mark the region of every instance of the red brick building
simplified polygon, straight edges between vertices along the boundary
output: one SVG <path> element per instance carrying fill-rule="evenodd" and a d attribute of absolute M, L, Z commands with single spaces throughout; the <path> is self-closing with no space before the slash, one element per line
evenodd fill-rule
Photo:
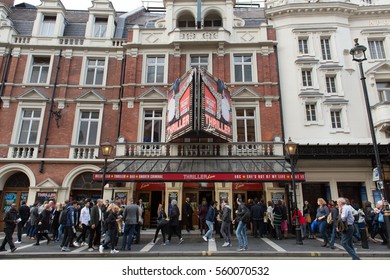
<path fill-rule="evenodd" d="M 116 148 L 108 159 L 107 182 L 104 188 L 104 199 L 113 195 L 122 197 L 125 203 L 130 197 L 143 198 L 147 209 L 147 224 L 151 222 L 159 201 L 168 204 L 169 199 L 177 198 L 180 206 L 185 196 L 191 197 L 194 209 L 204 197 L 209 201 L 226 197 L 232 202 L 238 195 L 245 199 L 256 197 L 269 200 L 287 196 L 285 185 L 290 181 L 288 164 L 284 162 L 277 62 L 275 30 L 266 23 L 263 8 L 254 6 L 237 7 L 234 1 L 222 0 L 204 4 L 198 12 L 196 3 L 178 0 L 167 2 L 164 11 L 157 12 L 141 7 L 129 13 L 117 13 L 109 0 L 92 0 L 93 7 L 86 11 L 66 10 L 60 0 L 43 0 L 41 5 L 36 7 L 25 4 L 14 6 L 12 0 L 0 3 L 1 24 L 0 31 L 0 95 L 1 101 L 0 172 L 1 210 L 5 211 L 10 203 L 26 199 L 30 205 L 35 201 L 53 198 L 59 201 L 89 197 L 97 198 L 102 196 L 101 180 L 92 180 L 94 174 L 103 168 L 104 158 L 98 149 L 107 138 Z M 232 142 L 227 142 L 210 133 L 189 133 L 171 143 L 166 139 L 167 93 L 175 81 L 190 69 L 203 67 L 216 78 L 223 81 L 226 89 L 230 91 Z M 198 174 L 197 179 L 184 181 L 159 179 L 143 180 L 136 174 L 153 174 L 153 164 L 166 165 L 156 173 L 167 174 L 166 163 L 179 165 L 175 172 L 179 174 L 182 166 L 187 174 Z M 223 171 L 219 181 L 206 179 L 218 168 Z M 135 175 L 139 179 L 109 179 L 115 174 Z M 185 169 L 183 160 L 191 163 L 191 167 Z M 212 172 L 209 164 L 216 166 Z M 203 163 L 203 169 L 195 169 Z"/>

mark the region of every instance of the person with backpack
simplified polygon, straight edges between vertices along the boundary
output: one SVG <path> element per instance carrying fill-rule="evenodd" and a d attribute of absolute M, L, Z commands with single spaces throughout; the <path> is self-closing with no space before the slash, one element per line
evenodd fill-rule
<path fill-rule="evenodd" d="M 236 235 L 239 243 L 239 247 L 236 251 L 244 251 L 248 250 L 248 246 L 247 231 L 246 225 L 250 220 L 250 212 L 248 208 L 246 207 L 241 198 L 237 198 L 238 209 L 236 211 L 236 219 L 237 220 L 233 221 L 233 224 L 239 223 L 236 229 Z"/>
<path fill-rule="evenodd" d="M 222 218 L 221 233 L 225 241 L 225 243 L 221 246 L 224 247 L 231 247 L 231 238 L 230 229 L 232 221 L 231 216 L 231 209 L 229 205 L 228 206 L 228 201 L 227 199 L 223 199 L 222 206 Z"/>
<path fill-rule="evenodd" d="M 211 205 L 208 210 L 206 217 L 206 223 L 208 227 L 208 230 L 203 237 L 204 241 L 214 241 L 213 237 L 212 239 L 214 220 L 215 222 L 215 210 L 217 202 L 216 201 L 212 201 Z"/>

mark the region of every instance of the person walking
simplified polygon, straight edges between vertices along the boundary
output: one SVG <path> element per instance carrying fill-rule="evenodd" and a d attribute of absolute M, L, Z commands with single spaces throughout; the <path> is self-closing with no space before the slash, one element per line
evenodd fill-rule
<path fill-rule="evenodd" d="M 35 240 L 36 232 L 37 230 L 36 225 L 37 227 L 38 211 L 38 207 L 40 206 L 40 202 L 38 201 L 33 204 L 33 205 L 30 209 L 30 228 L 28 234 L 28 239 Z"/>
<path fill-rule="evenodd" d="M 274 220 L 273 221 L 274 226 L 275 230 L 275 237 L 277 240 L 281 240 L 282 238 L 281 228 L 282 220 L 282 202 L 280 199 L 277 204 L 274 206 L 273 213 Z"/>
<path fill-rule="evenodd" d="M 254 203 L 251 208 L 251 217 L 253 225 L 253 233 L 255 238 L 257 238 L 262 237 L 263 233 L 263 224 L 262 222 L 264 218 L 264 212 L 262 207 L 256 197 L 254 200 Z"/>
<path fill-rule="evenodd" d="M 335 245 L 334 247 L 336 237 L 337 235 L 337 221 L 339 214 L 339 210 L 337 202 L 331 201 L 333 202 L 329 204 L 333 206 L 330 210 L 331 215 L 332 219 L 332 223 L 330 224 L 329 225 L 331 229 L 331 234 L 329 243 L 330 249 L 335 249 Z"/>
<path fill-rule="evenodd" d="M 318 198 L 317 203 L 319 206 L 317 209 L 316 219 L 319 229 L 320 234 L 324 241 L 324 243 L 320 246 L 324 247 L 327 247 L 329 242 L 327 231 L 328 226 L 327 221 L 327 217 L 329 213 L 329 209 L 324 199 L 322 198 Z"/>
<path fill-rule="evenodd" d="M 91 252 L 97 249 L 100 244 L 102 227 L 103 215 L 102 209 L 103 201 L 102 199 L 98 199 L 95 205 L 92 207 L 90 215 L 90 233 L 88 241 L 88 251 Z"/>
<path fill-rule="evenodd" d="M 80 216 L 80 223 L 79 227 L 83 228 L 82 229 L 82 232 L 78 237 L 76 241 L 77 243 L 78 244 L 82 246 L 88 245 L 89 244 L 85 242 L 87 234 L 90 230 L 90 201 L 86 199 L 85 204 L 81 211 Z M 81 245 L 80 243 L 81 240 Z"/>
<path fill-rule="evenodd" d="M 212 201 L 211 206 L 210 206 L 206 216 L 206 223 L 208 227 L 208 230 L 203 237 L 204 241 L 214 241 L 214 239 L 212 237 L 213 231 L 213 227 L 216 215 L 215 216 L 216 201 Z"/>
<path fill-rule="evenodd" d="M 50 242 L 50 238 L 49 235 L 50 225 L 51 209 L 49 204 L 48 203 L 43 206 L 43 211 L 39 214 L 37 222 L 37 229 L 38 227 L 36 243 L 34 245 L 39 247 L 41 238 L 44 237 L 47 239 L 47 246 Z"/>
<path fill-rule="evenodd" d="M 163 241 L 162 245 L 166 245 L 166 230 L 168 222 L 167 219 L 166 221 L 167 216 L 164 210 L 164 208 L 162 204 L 160 204 L 158 205 L 157 216 L 157 226 L 154 238 L 152 242 L 154 245 L 156 242 L 156 241 L 159 231 L 161 230 Z"/>
<path fill-rule="evenodd" d="M 231 209 L 228 203 L 228 199 L 224 199 L 222 205 L 222 219 L 221 217 L 222 222 L 221 229 L 221 233 L 225 241 L 225 243 L 221 246 L 224 247 L 231 247 L 231 236 L 230 229 L 232 222 L 231 213 Z"/>
<path fill-rule="evenodd" d="M 181 231 L 179 225 L 179 221 L 180 211 L 177 205 L 177 202 L 174 198 L 171 202 L 171 204 L 172 208 L 170 213 L 169 214 L 169 229 L 168 242 L 171 243 L 171 239 L 173 233 L 174 234 L 179 238 L 179 244 L 180 244 L 185 240 L 182 238 Z"/>
<path fill-rule="evenodd" d="M 268 205 L 267 208 L 266 212 L 267 222 L 267 227 L 268 237 L 270 237 L 271 238 L 277 236 L 275 235 L 274 222 L 274 204 L 272 201 L 268 201 L 267 204 Z"/>
<path fill-rule="evenodd" d="M 19 216 L 21 219 L 21 220 L 17 225 L 17 240 L 14 244 L 18 244 L 22 242 L 21 238 L 23 233 L 24 228 L 30 216 L 30 208 L 26 205 L 26 201 L 22 200 L 21 205 L 19 208 L 18 213 L 19 211 Z"/>
<path fill-rule="evenodd" d="M 122 240 L 121 249 L 123 251 L 127 250 L 126 249 L 130 251 L 134 233 L 136 232 L 136 226 L 137 228 L 140 212 L 138 205 L 136 204 L 135 203 L 134 199 L 130 199 L 129 201 L 129 205 L 126 206 L 123 212 L 123 214 L 122 218 L 125 224 L 124 232 Z"/>
<path fill-rule="evenodd" d="M 203 235 L 203 231 L 205 234 L 206 230 L 206 216 L 208 211 L 207 202 L 206 200 L 203 200 L 201 204 L 202 205 L 199 205 L 198 213 L 199 221 L 200 234 Z"/>
<path fill-rule="evenodd" d="M 59 227 L 60 223 L 59 220 L 62 209 L 61 203 L 57 202 L 55 206 L 55 210 L 53 211 L 51 216 L 52 222 L 51 226 L 52 228 L 52 240 L 55 241 L 58 239 L 59 235 Z"/>
<path fill-rule="evenodd" d="M 115 253 L 119 253 L 119 251 L 115 249 L 116 240 L 118 235 L 118 227 L 117 222 L 119 221 L 118 217 L 119 207 L 115 204 L 113 203 L 111 209 L 105 222 L 107 230 L 107 234 L 109 235 L 109 241 L 105 242 L 101 245 L 99 247 L 99 252 L 103 254 L 103 250 L 106 245 L 110 245 L 111 250 L 110 252 L 111 254 Z"/>
<path fill-rule="evenodd" d="M 378 233 L 381 236 L 382 240 L 382 245 L 387 245 L 388 239 L 386 232 L 384 220 L 383 200 L 379 200 L 381 201 L 378 201 L 376 207 L 373 211 L 374 215 L 373 222 L 373 229 L 371 234 L 371 238 L 375 241 L 375 237 Z"/>
<path fill-rule="evenodd" d="M 61 247 L 61 251 L 65 252 L 70 251 L 69 247 L 73 238 L 74 232 L 76 231 L 75 226 L 74 213 L 77 202 L 75 201 L 74 200 L 71 204 L 67 199 L 66 203 L 67 203 L 66 209 L 64 213 L 65 217 L 63 217 L 64 222 L 63 223 L 64 237 L 60 246 Z"/>
<path fill-rule="evenodd" d="M 21 220 L 19 216 L 18 212 L 16 208 L 16 204 L 12 203 L 11 206 L 10 210 L 5 214 L 4 221 L 5 225 L 4 229 L 5 237 L 0 247 L 0 251 L 6 251 L 5 247 L 8 242 L 9 245 L 12 253 L 15 252 L 16 248 L 13 242 L 13 238 L 12 236 L 17 225 Z"/>
<path fill-rule="evenodd" d="M 236 229 L 236 235 L 239 243 L 239 247 L 236 251 L 244 251 L 248 250 L 247 229 L 247 224 L 250 220 L 250 210 L 246 207 L 241 198 L 237 198 L 238 209 L 236 211 L 236 220 L 232 222 L 234 223 L 232 224 L 238 224 L 237 228 Z"/>
<path fill-rule="evenodd" d="M 348 205 L 345 199 L 341 197 L 337 199 L 337 203 L 339 208 L 339 212 L 340 218 L 342 221 L 347 223 L 347 228 L 345 231 L 341 232 L 341 244 L 347 252 L 352 258 L 352 260 L 360 260 L 353 246 L 353 241 L 352 241 L 354 229 L 354 221 L 355 219 L 353 215 L 353 210 L 352 206 Z"/>
<path fill-rule="evenodd" d="M 188 233 L 192 230 L 193 230 L 193 225 L 192 220 L 193 210 L 190 199 L 189 197 L 186 197 L 186 201 L 184 207 L 184 213 L 186 225 L 186 229 Z"/>
<path fill-rule="evenodd" d="M 141 214 L 141 218 L 143 218 L 139 220 L 142 220 L 142 224 L 139 224 L 139 226 L 143 229 L 141 230 L 146 230 L 145 225 L 145 206 L 142 199 L 139 199 L 139 204 L 138 204 L 142 211 Z M 139 239 L 138 242 L 139 244 Z"/>

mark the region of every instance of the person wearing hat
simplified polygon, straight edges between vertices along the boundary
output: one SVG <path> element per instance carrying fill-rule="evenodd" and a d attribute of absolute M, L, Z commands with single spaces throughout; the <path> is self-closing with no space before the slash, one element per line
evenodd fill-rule
<path fill-rule="evenodd" d="M 0 247 L 0 251 L 6 251 L 5 246 L 8 243 L 10 247 L 12 254 L 16 249 L 16 248 L 13 242 L 13 238 L 12 236 L 16 227 L 16 226 L 21 220 L 19 217 L 18 212 L 16 208 L 16 204 L 12 203 L 10 210 L 6 213 L 4 218 L 5 226 L 4 230 L 5 234 L 5 237 Z"/>

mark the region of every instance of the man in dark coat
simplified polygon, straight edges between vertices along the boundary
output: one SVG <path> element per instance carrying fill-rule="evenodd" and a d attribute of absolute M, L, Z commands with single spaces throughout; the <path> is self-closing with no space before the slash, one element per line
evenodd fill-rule
<path fill-rule="evenodd" d="M 185 217 L 186 227 L 187 232 L 190 232 L 190 230 L 193 230 L 192 217 L 193 213 L 193 209 L 191 205 L 191 202 L 189 197 L 187 197 L 186 200 L 184 207 L 184 213 Z"/>
<path fill-rule="evenodd" d="M 263 229 L 263 225 L 264 213 L 263 209 L 257 199 L 254 200 L 254 204 L 251 208 L 251 216 L 253 224 L 254 236 L 256 238 L 262 237 Z"/>
<path fill-rule="evenodd" d="M 170 244 L 172 234 L 174 234 L 178 236 L 179 238 L 179 244 L 181 244 L 184 240 L 181 235 L 181 229 L 180 231 L 179 221 L 180 211 L 177 205 L 177 202 L 174 198 L 171 202 L 172 208 L 169 215 L 169 232 L 168 241 Z"/>
<path fill-rule="evenodd" d="M 101 227 L 103 219 L 103 213 L 102 211 L 103 201 L 102 199 L 98 199 L 96 203 L 92 208 L 91 210 L 90 221 L 90 232 L 88 246 L 88 251 L 93 251 L 94 249 L 98 249 L 99 244 L 100 246 L 101 232 Z M 94 244 L 97 247 L 93 247 Z"/>
<path fill-rule="evenodd" d="M 12 254 L 16 249 L 16 248 L 13 242 L 13 240 L 12 236 L 16 226 L 21 220 L 19 217 L 18 212 L 16 208 L 16 204 L 12 204 L 10 209 L 6 214 L 4 218 L 5 226 L 4 230 L 5 234 L 5 237 L 0 247 L 0 251 L 6 251 L 5 246 L 8 243 L 10 247 Z"/>
<path fill-rule="evenodd" d="M 17 244 L 21 243 L 21 239 L 24 227 L 26 223 L 30 216 L 30 208 L 26 205 L 26 201 L 22 200 L 21 205 L 19 208 L 19 216 L 21 219 L 22 220 L 18 223 L 17 234 L 17 241 L 14 243 Z"/>

